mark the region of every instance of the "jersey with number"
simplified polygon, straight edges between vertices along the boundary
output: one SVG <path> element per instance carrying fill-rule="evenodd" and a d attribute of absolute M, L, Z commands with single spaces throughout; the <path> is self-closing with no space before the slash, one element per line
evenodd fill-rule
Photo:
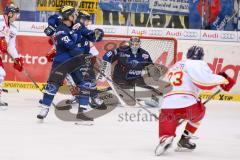
<path fill-rule="evenodd" d="M 64 24 L 62 24 L 57 28 L 56 33 L 56 42 L 57 40 L 56 47 L 56 55 L 53 62 L 62 63 L 79 54 L 84 53 L 84 48 L 81 48 L 77 46 L 77 42 L 78 36 L 75 32 L 73 32 L 72 28 Z"/>
<path fill-rule="evenodd" d="M 8 50 L 9 54 L 11 54 L 13 58 L 18 58 L 18 53 L 16 47 L 16 41 L 17 27 L 13 24 L 8 24 L 8 23 L 4 16 L 2 15 L 0 15 L 0 37 L 5 37 L 5 39 L 8 44 Z"/>
<path fill-rule="evenodd" d="M 133 54 L 130 47 L 128 46 L 123 46 L 116 49 L 117 50 L 112 50 L 108 52 L 103 56 L 103 60 L 108 61 L 106 62 L 112 63 L 117 62 L 117 63 L 114 69 L 113 75 L 114 79 L 123 80 L 132 80 L 141 77 L 142 73 L 142 71 L 145 67 L 146 66 L 153 63 L 151 58 L 148 52 L 141 48 L 139 48 L 137 54 Z"/>
<path fill-rule="evenodd" d="M 206 90 L 210 90 L 217 86 L 221 84 L 227 84 L 228 82 L 225 78 L 219 75 L 213 74 L 207 63 L 201 60 L 186 60 L 184 61 L 180 61 L 170 68 L 165 78 L 172 84 L 173 88 L 170 92 L 165 95 L 163 100 L 162 107 L 164 109 L 168 109 L 168 108 L 172 109 L 177 108 L 184 108 L 192 105 L 196 103 L 197 103 L 199 95 L 199 90 L 201 89 Z"/>

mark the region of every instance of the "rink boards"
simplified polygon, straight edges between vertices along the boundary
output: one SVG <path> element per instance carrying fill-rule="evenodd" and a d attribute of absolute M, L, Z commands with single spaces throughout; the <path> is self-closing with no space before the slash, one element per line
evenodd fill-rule
<path fill-rule="evenodd" d="M 119 27 L 115 27 L 103 26 L 106 33 L 119 35 L 126 34 L 133 35 L 154 36 L 173 37 L 177 39 L 177 56 L 178 60 L 184 59 L 188 48 L 195 44 L 203 47 L 205 51 L 205 60 L 213 71 L 215 73 L 222 72 L 224 71 L 231 75 L 237 83 L 229 93 L 222 93 L 214 98 L 229 101 L 240 101 L 240 83 L 239 79 L 240 65 L 239 41 L 240 37 L 238 32 L 205 31 L 198 30 L 162 29 L 157 29 L 149 28 L 149 29 L 138 27 L 128 27 L 130 28 L 122 27 L 121 31 Z M 19 53 L 25 58 L 25 67 L 35 81 L 43 85 L 47 79 L 51 65 L 44 56 L 51 50 L 51 46 L 48 42 L 48 38 L 41 33 L 36 33 L 42 30 L 43 27 L 36 31 L 34 30 L 35 33 L 31 33 L 33 31 L 26 33 L 20 33 L 17 38 L 17 46 Z M 5 87 L 12 88 L 35 89 L 33 85 L 22 73 L 19 73 L 12 68 L 12 61 L 5 55 L 2 56 L 7 75 L 6 78 Z M 105 53 L 103 45 L 95 44 L 100 53 L 100 58 Z M 156 61 L 161 55 L 161 51 L 159 55 L 151 55 L 153 60 Z M 202 98 L 206 98 L 210 93 L 203 92 Z M 28 24 L 24 30 L 27 31 Z M 155 35 L 152 34 L 154 30 Z"/>

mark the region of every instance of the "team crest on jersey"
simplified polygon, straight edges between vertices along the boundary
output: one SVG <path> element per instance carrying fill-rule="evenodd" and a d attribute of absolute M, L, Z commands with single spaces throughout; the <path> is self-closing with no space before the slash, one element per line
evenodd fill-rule
<path fill-rule="evenodd" d="M 149 55 L 147 54 L 142 54 L 142 56 L 144 59 L 148 59 L 149 57 Z"/>
<path fill-rule="evenodd" d="M 129 63 L 131 64 L 131 68 L 132 66 L 133 68 L 137 66 L 139 63 L 139 61 L 135 60 L 131 60 Z"/>

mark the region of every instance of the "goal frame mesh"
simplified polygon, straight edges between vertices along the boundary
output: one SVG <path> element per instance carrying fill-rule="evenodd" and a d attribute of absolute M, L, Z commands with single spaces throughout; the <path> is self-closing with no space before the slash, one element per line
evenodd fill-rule
<path fill-rule="evenodd" d="M 141 38 L 140 39 L 152 40 L 161 41 L 172 41 L 174 43 L 173 46 L 173 53 L 174 51 L 173 55 L 174 53 L 173 58 L 173 63 L 176 63 L 177 61 L 177 40 L 175 38 L 171 37 L 164 37 L 148 36 L 141 36 L 135 35 Z M 107 34 L 105 35 L 104 36 L 104 37 L 109 38 L 120 38 L 129 39 L 133 36 L 136 36 L 134 35 L 119 35 L 111 34 Z"/>

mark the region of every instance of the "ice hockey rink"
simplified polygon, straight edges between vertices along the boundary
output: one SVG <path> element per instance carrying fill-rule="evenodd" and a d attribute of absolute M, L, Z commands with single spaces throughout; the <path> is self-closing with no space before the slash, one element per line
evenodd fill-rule
<path fill-rule="evenodd" d="M 170 160 L 176 159 L 181 160 L 203 159 L 216 160 L 223 160 L 228 159 L 235 160 L 239 160 L 240 156 L 240 126 L 240 110 L 239 103 L 230 102 L 214 101 L 207 104 L 207 113 L 199 130 L 196 135 L 200 139 L 194 140 L 197 144 L 197 149 L 193 152 L 175 152 L 176 142 L 179 138 L 179 136 L 183 130 L 183 125 L 178 128 L 178 135 L 173 146 L 165 155 L 157 158 L 154 154 L 154 150 L 158 142 L 158 122 L 147 116 L 148 114 L 139 108 L 119 107 L 103 117 L 96 119 L 93 126 L 86 126 L 76 125 L 72 122 L 65 122 L 58 119 L 54 113 L 53 108 L 44 123 L 39 123 L 36 118 L 36 115 L 39 110 L 38 105 L 38 101 L 42 96 L 40 92 L 36 90 L 20 90 L 19 94 L 15 89 L 11 89 L 8 94 L 3 95 L 4 100 L 9 103 L 9 110 L 0 112 L 0 160 L 81 160 L 130 160 L 134 159 L 139 160 L 149 160 L 153 159 Z M 126 113 L 137 115 L 139 112 L 139 116 L 131 119 L 125 117 Z M 63 96 L 58 95 L 54 102 L 60 101 Z M 157 113 L 159 109 L 152 109 L 153 112 Z"/>

